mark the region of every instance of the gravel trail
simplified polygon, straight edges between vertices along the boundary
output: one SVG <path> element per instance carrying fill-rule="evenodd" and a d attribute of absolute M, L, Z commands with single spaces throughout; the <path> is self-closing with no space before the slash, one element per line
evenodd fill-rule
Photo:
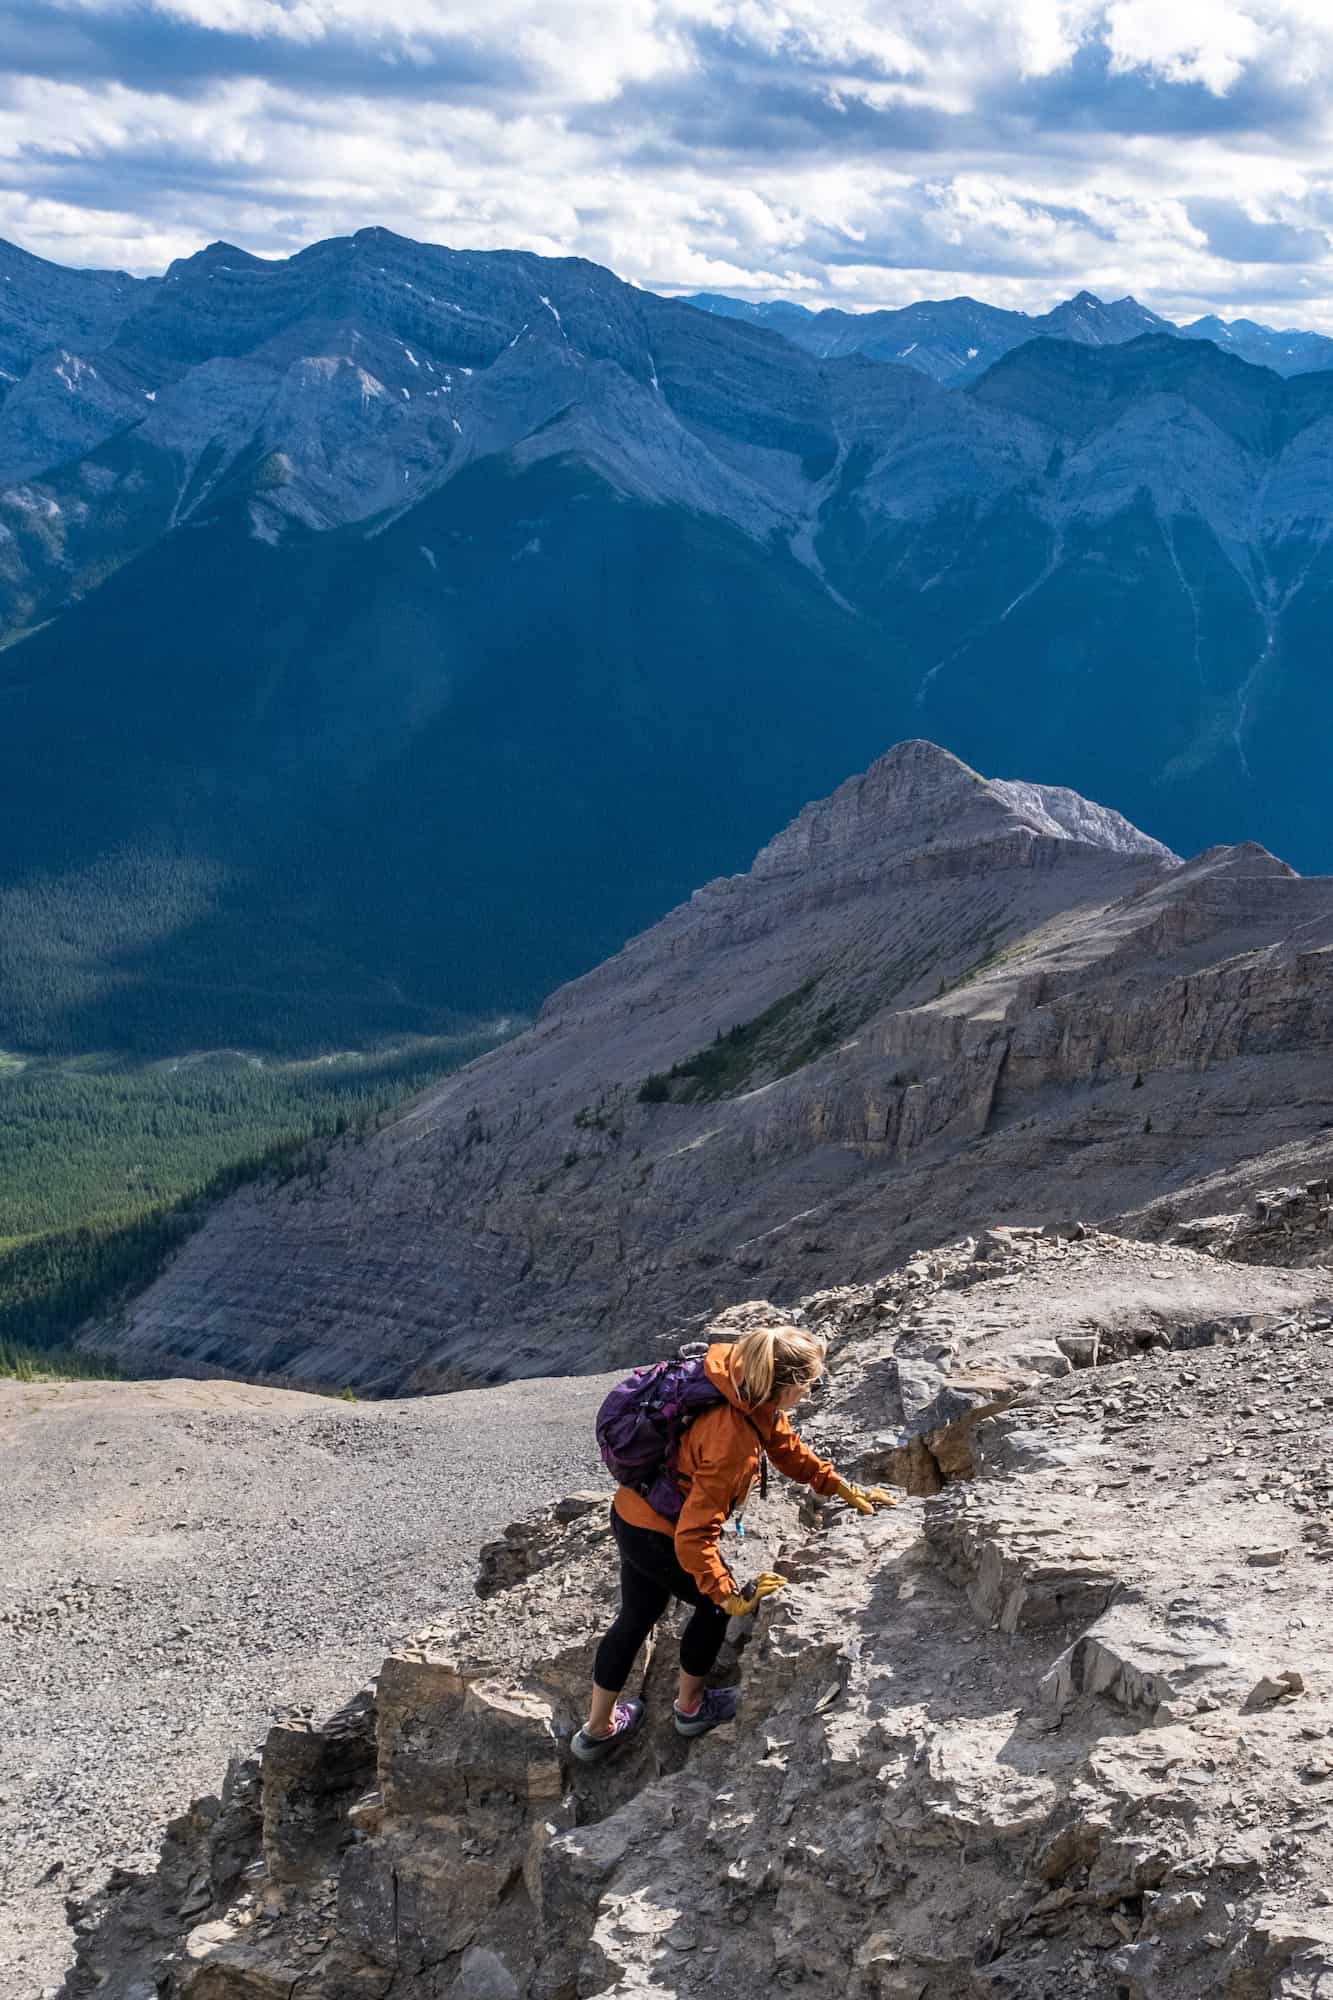
<path fill-rule="evenodd" d="M 219 1783 L 230 1751 L 257 1743 L 275 1711 L 299 1704 L 334 1708 L 376 1668 L 388 1643 L 471 1593 L 478 1543 L 563 1492 L 600 1481 L 591 1421 L 609 1377 L 527 1380 L 479 1392 L 370 1405 L 224 1382 L 0 1384 L 0 1483 L 5 1558 L 0 1568 L 0 1992 L 6 2000 L 33 2000 L 69 1962 L 62 1898 L 77 1885 L 99 1881 L 111 1864 L 152 1865 L 163 1822 Z"/>

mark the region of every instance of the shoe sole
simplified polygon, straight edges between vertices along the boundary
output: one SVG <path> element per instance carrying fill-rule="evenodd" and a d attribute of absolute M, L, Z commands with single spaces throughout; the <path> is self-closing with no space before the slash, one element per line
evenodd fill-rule
<path fill-rule="evenodd" d="M 614 1739 L 608 1739 L 605 1748 L 599 1745 L 589 1749 L 580 1749 L 571 1744 L 571 1754 L 575 1760 L 587 1767 L 594 1767 L 608 1760 L 621 1746 L 625 1739 L 623 1735 Z"/>

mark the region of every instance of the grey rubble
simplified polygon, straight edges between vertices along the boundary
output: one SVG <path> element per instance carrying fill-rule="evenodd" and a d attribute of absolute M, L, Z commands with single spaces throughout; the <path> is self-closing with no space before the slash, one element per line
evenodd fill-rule
<path fill-rule="evenodd" d="M 1056 788 L 984 780 L 945 751 L 905 742 L 799 817 L 761 852 L 749 873 L 713 882 L 602 966 L 553 995 L 532 1031 L 453 1076 L 367 1144 L 338 1151 L 317 1187 L 247 1190 L 222 1206 L 114 1332 L 92 1333 L 133 1369 L 240 1373 L 390 1393 L 639 1360 L 647 1345 L 753 1291 L 787 1302 L 822 1284 L 867 1278 L 917 1246 L 1003 1221 L 1133 1218 L 1132 1232 L 1158 1236 L 1197 1213 L 1243 1210 L 1256 1187 L 1326 1174 L 1333 1155 L 1333 879 L 1303 879 L 1257 846 L 1215 848 L 1184 863 L 1107 810 Z M 751 1065 L 716 1102 L 641 1103 L 640 1085 L 777 1006 L 786 1008 Z"/>
<path fill-rule="evenodd" d="M 67 1960 L 63 1899 L 97 1885 L 109 1866 L 150 1867 L 165 1823 L 211 1786 L 234 1746 L 254 1741 L 276 1711 L 304 1701 L 326 1710 L 373 1670 L 389 1641 L 470 1595 L 477 1536 L 498 1533 L 512 1509 L 531 1510 L 597 1474 L 591 1419 L 604 1386 L 587 1377 L 400 1404 L 357 1404 L 229 1382 L 0 1383 L 0 1488 L 5 1502 L 0 1607 L 0 1996 L 28 2000 L 58 1978 Z"/>
<path fill-rule="evenodd" d="M 590 1776 L 567 1758 L 613 1570 L 600 1496 L 573 1495 L 486 1551 L 478 1604 L 435 1623 L 388 1656 L 374 1685 L 323 1725 L 293 1716 L 172 1827 L 158 1867 L 74 1905 L 79 1955 L 67 1993 L 181 2000 L 605 2000 L 633 1993 L 840 1996 L 861 2000 L 1212 2000 L 1315 2000 L 1333 1981 L 1333 1683 L 1327 1666 L 1333 1482 L 1324 1392 L 1333 1310 L 1329 1272 L 1256 1267 L 1083 1230 L 1011 1229 L 917 1258 L 873 1283 L 807 1297 L 799 1311 L 831 1341 L 833 1386 L 808 1432 L 866 1475 L 882 1475 L 904 1449 L 953 1476 L 868 1523 L 776 1488 L 761 1527 L 790 1583 L 740 1650 L 741 1719 L 687 1751 L 666 1727 L 671 1646 L 644 1663 L 650 1727 L 619 1761 Z"/>

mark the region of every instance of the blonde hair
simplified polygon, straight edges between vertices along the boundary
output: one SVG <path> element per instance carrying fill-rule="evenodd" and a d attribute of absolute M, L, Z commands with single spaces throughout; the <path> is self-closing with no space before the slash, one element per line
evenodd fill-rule
<path fill-rule="evenodd" d="M 741 1336 L 733 1345 L 733 1373 L 744 1398 L 753 1405 L 766 1404 L 785 1388 L 813 1383 L 823 1371 L 825 1356 L 824 1345 L 816 1336 L 789 1324 L 755 1329 Z"/>

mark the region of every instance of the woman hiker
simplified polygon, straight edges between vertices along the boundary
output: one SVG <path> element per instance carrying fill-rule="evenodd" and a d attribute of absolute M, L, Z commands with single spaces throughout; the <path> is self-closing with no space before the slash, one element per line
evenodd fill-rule
<path fill-rule="evenodd" d="M 783 1475 L 870 1515 L 877 1504 L 896 1504 L 888 1492 L 855 1488 L 803 1444 L 787 1420 L 824 1372 L 824 1347 L 814 1336 L 793 1326 L 753 1330 L 734 1342 L 709 1346 L 703 1372 L 724 1399 L 695 1418 L 681 1437 L 677 1476 L 684 1500 L 676 1522 L 656 1512 L 641 1495 L 626 1485 L 617 1486 L 611 1518 L 621 1563 L 621 1608 L 597 1650 L 589 1719 L 571 1740 L 572 1754 L 585 1763 L 601 1762 L 637 1729 L 645 1712 L 642 1701 L 620 1698 L 638 1651 L 674 1596 L 695 1608 L 681 1639 L 679 1682 L 672 1718 L 679 1734 L 693 1738 L 735 1717 L 739 1692 L 733 1687 L 704 1689 L 732 1616 L 749 1616 L 761 1600 L 781 1588 L 785 1579 L 769 1571 L 760 1576 L 748 1596 L 741 1593 L 719 1549 L 724 1519 L 743 1506 L 765 1451 Z"/>

